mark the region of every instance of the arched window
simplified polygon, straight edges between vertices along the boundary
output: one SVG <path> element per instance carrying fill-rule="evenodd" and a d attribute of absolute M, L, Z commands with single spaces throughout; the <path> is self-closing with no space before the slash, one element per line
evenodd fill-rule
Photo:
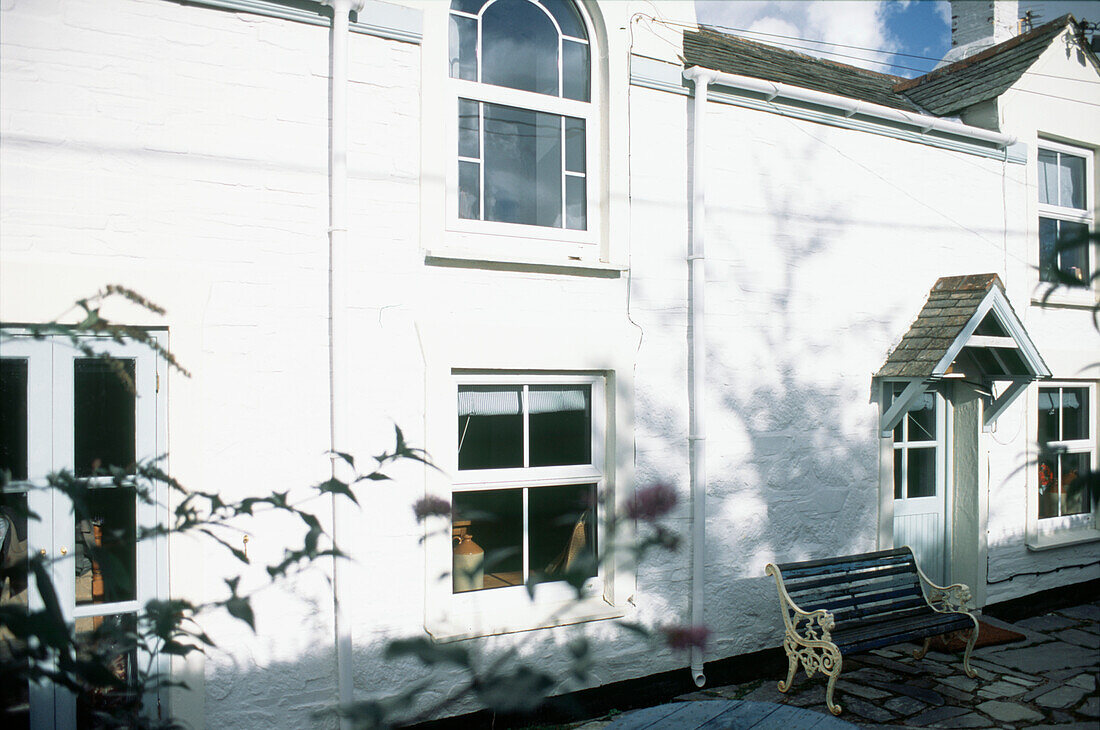
<path fill-rule="evenodd" d="M 588 233 L 592 223 L 592 164 L 590 138 L 597 126 L 592 100 L 592 68 L 587 20 L 570 0 L 452 0 L 449 31 L 449 77 L 457 107 L 457 160 L 449 178 L 454 181 L 452 216 L 460 221 L 480 221 L 485 231 L 526 235 L 515 226 L 536 226 Z M 583 242 L 586 235 L 574 235 Z"/>

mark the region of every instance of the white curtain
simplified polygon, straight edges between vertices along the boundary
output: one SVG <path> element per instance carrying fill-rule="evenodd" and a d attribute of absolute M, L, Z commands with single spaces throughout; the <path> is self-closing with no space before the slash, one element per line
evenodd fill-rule
<path fill-rule="evenodd" d="M 461 386 L 458 393 L 458 411 L 460 417 L 471 416 L 516 415 L 521 413 L 521 388 L 504 386 Z M 530 386 L 528 400 L 529 413 L 534 414 L 573 411 L 586 411 L 588 407 L 589 391 L 588 387 L 568 386 Z"/>

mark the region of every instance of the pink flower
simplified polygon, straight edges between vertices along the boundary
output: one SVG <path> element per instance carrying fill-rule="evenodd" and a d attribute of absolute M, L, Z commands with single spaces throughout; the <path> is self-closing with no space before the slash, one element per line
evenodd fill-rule
<path fill-rule="evenodd" d="M 677 506 L 678 500 L 678 495 L 676 491 L 671 485 L 663 483 L 658 483 L 636 490 L 633 501 L 628 505 L 626 512 L 628 517 L 639 520 L 652 521 L 667 514 Z"/>
<path fill-rule="evenodd" d="M 666 643 L 671 649 L 684 651 L 694 648 L 703 649 L 711 632 L 706 626 L 668 626 L 660 628 Z"/>
<path fill-rule="evenodd" d="M 422 522 L 426 518 L 438 516 L 443 517 L 449 517 L 451 514 L 451 505 L 449 501 L 436 496 L 427 496 L 416 501 L 413 506 L 414 513 L 418 522 Z"/>

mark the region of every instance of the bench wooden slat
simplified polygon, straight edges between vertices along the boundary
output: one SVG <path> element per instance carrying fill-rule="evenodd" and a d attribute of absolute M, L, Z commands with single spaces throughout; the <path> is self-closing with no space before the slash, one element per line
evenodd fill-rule
<path fill-rule="evenodd" d="M 895 557 L 903 557 L 911 555 L 910 551 L 903 547 L 876 552 L 853 555 L 778 564 L 777 566 L 784 574 L 785 579 L 788 575 L 794 576 L 803 570 L 826 566 L 841 566 L 851 563 L 873 561 Z"/>
<path fill-rule="evenodd" d="M 794 598 L 808 592 L 821 593 L 818 589 L 836 586 L 835 590 L 825 592 L 854 592 L 861 586 L 875 587 L 875 581 L 882 582 L 895 576 L 902 576 L 914 585 L 920 586 L 915 572 L 902 567 L 884 569 L 874 574 L 868 574 L 865 580 L 853 582 L 845 580 L 846 576 L 836 576 L 818 579 L 786 587 L 789 595 Z"/>
<path fill-rule="evenodd" d="M 841 609 L 856 607 L 869 607 L 874 604 L 904 597 L 916 598 L 923 603 L 923 597 L 916 596 L 910 586 L 854 596 L 844 597 L 831 597 L 825 600 L 802 604 L 801 608 L 806 611 L 813 611 L 821 609 L 827 610 L 835 614 L 839 613 Z M 886 604 L 880 609 L 884 612 L 890 610 Z"/>

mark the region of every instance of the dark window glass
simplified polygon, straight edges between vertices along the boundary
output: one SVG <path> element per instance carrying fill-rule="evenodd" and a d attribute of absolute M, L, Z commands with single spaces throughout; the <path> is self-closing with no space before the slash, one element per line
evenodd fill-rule
<path fill-rule="evenodd" d="M 596 491 L 595 484 L 529 488 L 529 558 L 532 577 L 536 582 L 560 580 L 568 573 L 590 577 L 597 575 L 596 554 L 596 521 L 595 517 Z"/>
<path fill-rule="evenodd" d="M 74 469 L 77 476 L 90 476 L 98 470 L 113 467 L 132 469 L 135 461 L 135 398 L 121 374 L 120 369 L 134 382 L 135 374 L 135 361 L 118 359 L 109 362 L 98 359 L 80 358 L 74 362 Z"/>
<path fill-rule="evenodd" d="M 933 393 L 925 393 L 912 404 L 908 412 L 908 442 L 915 442 L 932 441 L 936 440 L 936 400 Z"/>
<path fill-rule="evenodd" d="M 571 172 L 584 173 L 586 169 L 586 153 L 585 120 L 577 118 L 565 117 L 566 160 L 565 169 Z"/>
<path fill-rule="evenodd" d="M 904 449 L 895 449 L 893 453 L 894 489 L 894 499 L 900 499 L 904 498 L 903 470 Z"/>
<path fill-rule="evenodd" d="M 929 497 L 936 496 L 936 457 L 937 449 L 931 448 L 907 449 L 908 456 L 907 493 L 907 498 Z"/>
<path fill-rule="evenodd" d="M 27 409 L 27 392 L 28 362 L 23 358 L 2 358 L 0 362 L 0 469 L 9 472 L 12 480 L 26 480 L 28 476 Z"/>
<path fill-rule="evenodd" d="M 1088 388 L 1062 388 L 1062 431 L 1061 440 L 1066 441 L 1088 439 L 1090 435 L 1089 430 L 1089 419 Z"/>
<path fill-rule="evenodd" d="M 1060 440 L 1059 417 L 1060 407 L 1060 388 L 1040 388 L 1038 402 L 1038 421 L 1037 440 L 1040 445 Z"/>
<path fill-rule="evenodd" d="M 450 68 L 450 77 L 473 81 L 477 81 L 477 19 L 451 15 L 449 32 Z"/>
<path fill-rule="evenodd" d="M 1091 455 L 1086 453 L 1060 454 L 1061 477 L 1062 509 L 1062 515 L 1082 514 L 1091 511 L 1091 506 L 1086 477 L 1089 473 L 1089 464 Z"/>
<path fill-rule="evenodd" d="M 484 111 L 485 219 L 494 221 L 556 227 L 562 226 L 562 191 L 561 116 L 492 104 L 483 104 Z"/>
<path fill-rule="evenodd" d="M 590 98 L 589 45 L 563 40 L 562 47 L 563 58 L 562 63 L 562 96 L 569 99 L 588 102 Z"/>
<path fill-rule="evenodd" d="M 466 161 L 459 161 L 459 217 L 465 219 L 480 219 L 480 163 Z"/>
<path fill-rule="evenodd" d="M 458 154 L 463 157 L 480 158 L 480 129 L 479 106 L 478 102 L 465 99 L 459 99 L 459 120 Z"/>
<path fill-rule="evenodd" d="M 83 504 L 76 504 L 74 551 L 77 605 L 97 604 L 135 599 L 136 549 L 135 489 L 128 487 L 104 487 L 89 490 Z"/>
<path fill-rule="evenodd" d="M 503 489 L 462 492 L 455 492 L 453 496 L 453 534 L 455 545 L 453 588 L 456 592 L 523 584 L 523 489 Z M 476 554 L 479 547 L 484 555 Z"/>
<path fill-rule="evenodd" d="M 586 179 L 581 177 L 566 176 L 566 228 L 573 230 L 586 230 L 587 226 L 586 213 Z"/>
<path fill-rule="evenodd" d="M 1074 282 L 1086 285 L 1089 270 L 1088 257 L 1088 226 L 1083 223 L 1046 218 L 1039 219 L 1040 248 L 1040 277 L 1042 281 L 1051 282 L 1064 281 L 1056 272 L 1060 272 Z"/>
<path fill-rule="evenodd" d="M 553 23 L 546 13 L 526 0 L 499 0 L 487 9 L 482 16 L 482 68 L 481 81 L 490 84 L 555 96 L 559 96 L 558 43 L 559 37 Z"/>
<path fill-rule="evenodd" d="M 481 7 L 485 5 L 488 0 L 452 0 L 450 7 L 451 9 L 476 15 L 480 11 Z"/>
<path fill-rule="evenodd" d="M 476 469 L 523 467 L 523 420 L 519 387 L 497 386 L 460 386 L 459 391 L 458 446 L 459 470 Z"/>
<path fill-rule="evenodd" d="M 591 395 L 589 386 L 530 386 L 529 391 L 529 410 L 530 466 L 548 466 L 591 463 Z"/>
<path fill-rule="evenodd" d="M 567 0 L 540 0 L 543 6 L 553 15 L 559 26 L 563 35 L 574 38 L 587 39 L 587 35 L 583 21 L 576 7 Z"/>

